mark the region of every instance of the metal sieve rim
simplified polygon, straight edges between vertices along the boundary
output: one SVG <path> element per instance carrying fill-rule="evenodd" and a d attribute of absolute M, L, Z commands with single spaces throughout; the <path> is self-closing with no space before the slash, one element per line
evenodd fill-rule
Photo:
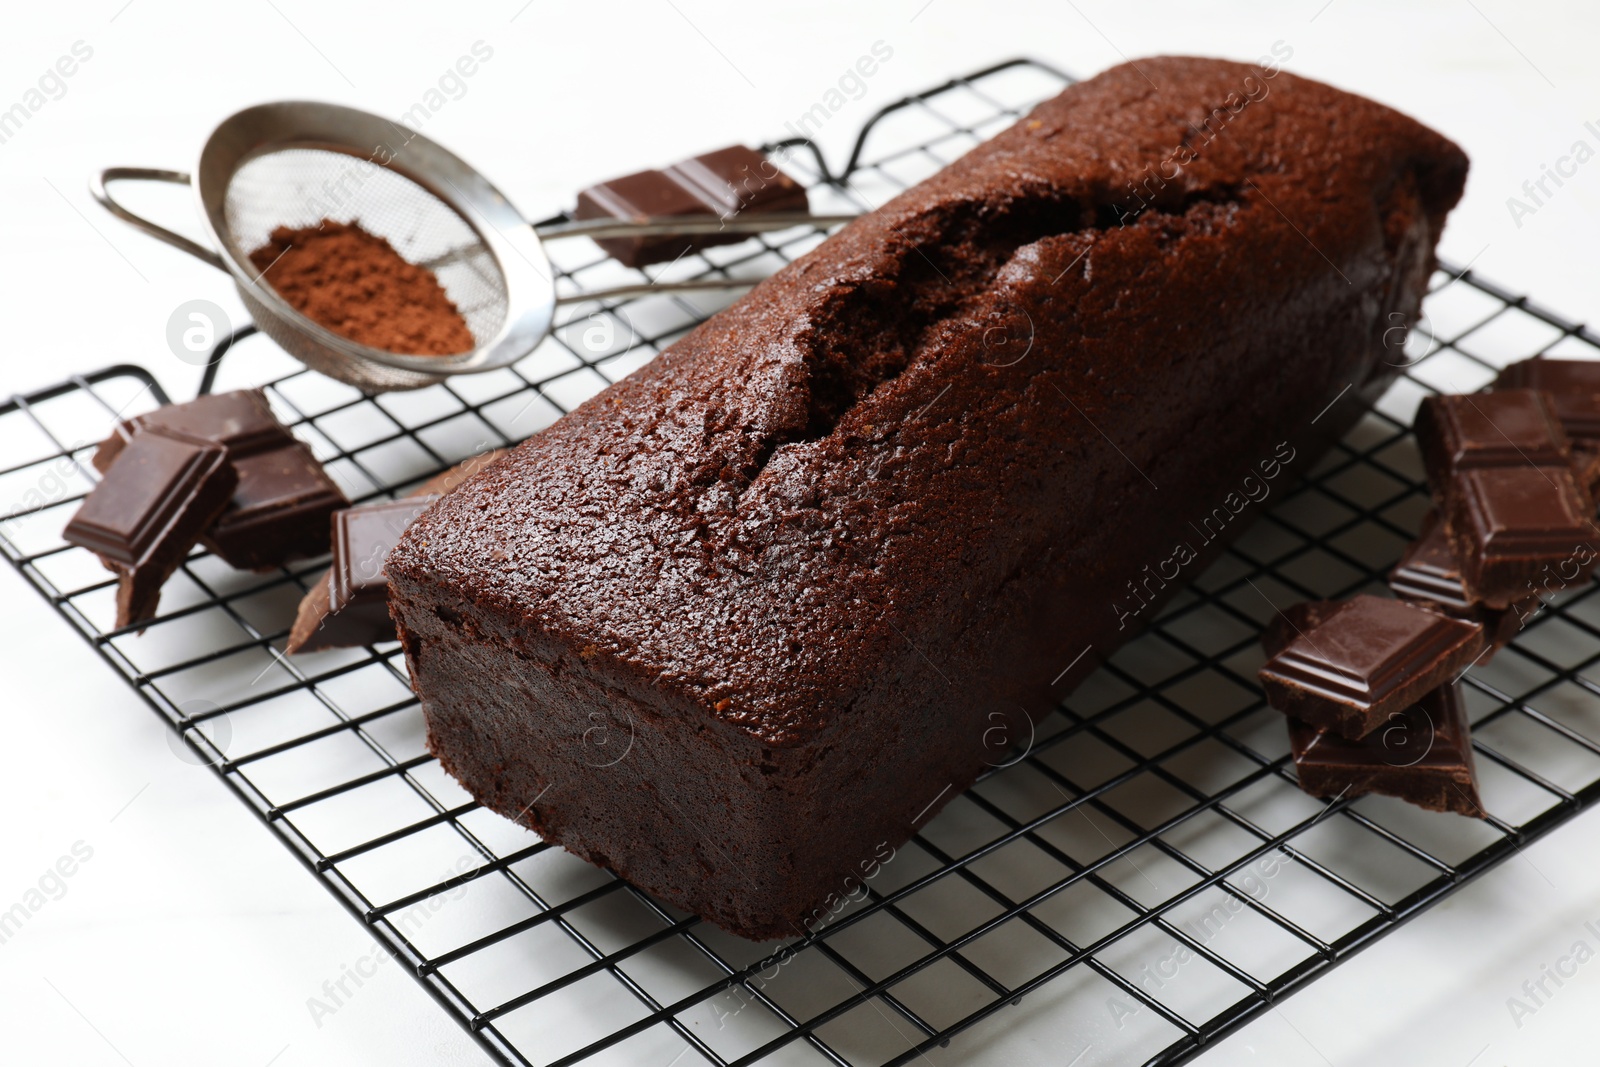
<path fill-rule="evenodd" d="M 549 263 L 534 231 L 504 195 L 472 167 L 436 142 L 394 121 L 352 108 L 313 101 L 279 101 L 249 107 L 225 119 L 204 142 L 194 171 L 193 189 L 201 220 L 224 265 L 242 291 L 288 329 L 297 330 L 343 359 L 436 378 L 487 371 L 509 365 L 526 356 L 552 326 L 555 298 Z M 322 326 L 288 304 L 270 284 L 260 281 L 246 251 L 230 238 L 224 209 L 230 182 L 241 167 L 259 156 L 295 148 L 338 152 L 382 166 L 420 186 L 471 228 L 490 254 L 506 286 L 506 314 L 496 335 L 465 354 L 446 356 L 400 354 L 359 344 Z M 382 149 L 389 158 L 376 158 Z"/>

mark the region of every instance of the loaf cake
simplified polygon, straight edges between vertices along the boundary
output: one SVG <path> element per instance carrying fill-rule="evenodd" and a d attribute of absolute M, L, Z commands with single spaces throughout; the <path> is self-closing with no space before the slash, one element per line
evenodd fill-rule
<path fill-rule="evenodd" d="M 1012 742 L 1141 625 L 1264 507 L 1252 487 L 1302 474 L 1395 373 L 1384 333 L 1417 315 L 1441 226 L 1461 192 L 1468 163 L 1455 144 L 1388 108 L 1285 72 L 1199 58 L 1159 58 L 1116 68 L 1041 104 L 1015 126 L 843 230 L 683 338 L 652 363 L 587 402 L 436 503 L 406 533 L 386 563 L 395 618 L 435 754 L 478 801 L 669 902 L 751 939 L 800 935 L 993 762 L 998 721 Z"/>

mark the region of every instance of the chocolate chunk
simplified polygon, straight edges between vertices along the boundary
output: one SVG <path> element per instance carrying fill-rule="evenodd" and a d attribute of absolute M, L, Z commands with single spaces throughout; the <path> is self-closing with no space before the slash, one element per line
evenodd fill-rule
<path fill-rule="evenodd" d="M 1397 596 L 1423 607 L 1455 617 L 1478 622 L 1484 626 L 1486 639 L 1493 650 L 1503 647 L 1542 606 L 1537 596 L 1524 597 L 1505 609 L 1494 609 L 1476 602 L 1467 592 L 1446 531 L 1437 511 L 1431 509 L 1423 519 L 1419 533 L 1388 576 L 1388 584 Z"/>
<path fill-rule="evenodd" d="M 603 218 L 627 219 L 707 214 L 712 209 L 693 190 L 674 181 L 663 171 L 649 170 L 611 180 L 580 191 L 574 216 L 580 220 Z M 689 251 L 721 242 L 712 237 L 669 234 L 600 238 L 595 241 L 606 253 L 623 265 L 633 267 L 673 260 Z"/>
<path fill-rule="evenodd" d="M 381 575 L 381 563 L 405 527 L 429 504 L 505 455 L 508 449 L 496 449 L 472 457 L 428 479 L 401 500 L 368 505 L 335 514 L 333 526 L 334 559 L 329 571 L 302 598 L 285 650 L 290 654 L 397 639 L 387 612 L 387 581 Z M 343 607 L 334 608 L 334 584 L 338 574 Z M 365 512 L 375 512 L 380 521 L 369 522 Z M 366 537 L 366 545 L 356 543 Z"/>
<path fill-rule="evenodd" d="M 1539 590 L 1541 579 L 1554 569 L 1567 582 L 1579 580 L 1593 569 L 1600 542 L 1600 531 L 1592 517 L 1592 503 L 1568 466 L 1523 466 L 1463 470 L 1456 475 L 1446 518 L 1451 544 L 1468 596 L 1493 608 L 1505 608 Z"/>
<path fill-rule="evenodd" d="M 1278 611 L 1265 627 L 1259 641 L 1269 657 L 1274 657 L 1297 638 L 1319 627 L 1344 606 L 1344 602 L 1338 601 L 1319 600 L 1299 603 Z"/>
<path fill-rule="evenodd" d="M 1467 668 L 1483 650 L 1483 630 L 1481 625 L 1416 608 L 1397 600 L 1361 595 L 1350 600 L 1313 629 L 1299 635 L 1263 666 L 1258 677 L 1271 705 L 1294 718 L 1356 740 L 1381 725 L 1392 712 L 1399 711 Z"/>
<path fill-rule="evenodd" d="M 360 643 L 359 634 L 346 642 L 337 624 L 330 622 L 331 594 L 330 574 L 325 572 L 308 590 L 301 600 L 285 646 L 286 654 L 317 651 Z"/>
<path fill-rule="evenodd" d="M 1595 441 L 1593 448 L 1575 445 L 1572 454 L 1572 466 L 1579 485 L 1587 491 L 1592 501 L 1600 492 L 1600 441 Z"/>
<path fill-rule="evenodd" d="M 114 429 L 111 436 L 99 446 L 92 460 L 93 465 L 102 472 L 107 471 L 119 452 L 138 431 L 147 428 L 159 428 L 169 435 L 223 445 L 232 456 L 277 447 L 289 433 L 273 415 L 262 391 L 256 389 L 204 395 L 185 403 L 169 405 L 122 421 Z"/>
<path fill-rule="evenodd" d="M 1399 562 L 1388 574 L 1388 584 L 1397 595 L 1408 600 L 1428 602 L 1453 615 L 1463 616 L 1472 611 L 1475 605 L 1462 584 L 1460 570 L 1437 511 L 1431 508 L 1423 518 L 1417 538 L 1406 549 Z"/>
<path fill-rule="evenodd" d="M 715 214 L 728 218 L 742 211 L 807 211 L 809 206 L 805 189 L 775 166 L 762 154 L 744 146 L 736 145 L 694 157 L 667 168 L 665 172 L 677 182 L 698 189 Z"/>
<path fill-rule="evenodd" d="M 1450 682 L 1423 695 L 1415 704 L 1391 714 L 1381 726 L 1357 741 L 1289 717 L 1285 719 L 1301 788 L 1309 794 L 1322 797 L 1375 793 L 1395 797 L 1434 811 L 1451 811 L 1471 817 L 1482 816 L 1468 723 L 1457 683 Z M 1345 605 L 1337 601 L 1310 601 L 1283 609 L 1264 629 L 1260 642 L 1269 656 L 1276 656 L 1301 635 L 1314 631 Z"/>
<path fill-rule="evenodd" d="M 274 416 L 261 389 L 202 396 L 183 404 L 169 405 L 122 422 L 96 452 L 92 463 L 105 472 L 129 439 L 143 428 L 158 427 L 170 435 L 223 445 L 238 476 L 233 499 L 202 538 L 204 545 L 235 568 L 264 570 L 291 560 L 318 555 L 328 550 L 328 520 L 334 511 L 350 503 L 316 459 Z"/>
<path fill-rule="evenodd" d="M 1483 394 L 1439 396 L 1424 398 L 1413 425 L 1435 497 L 1442 500 L 1450 490 L 1453 475 L 1459 470 L 1498 466 L 1531 465 L 1560 465 L 1570 463 L 1571 447 L 1548 394 L 1529 389 L 1508 389 Z"/>
<path fill-rule="evenodd" d="M 662 170 L 647 170 L 598 184 L 580 192 L 574 214 L 579 220 L 605 218 L 627 219 L 697 215 L 729 217 L 740 212 L 807 211 L 808 205 L 805 189 L 771 163 L 763 154 L 743 146 L 733 146 L 685 160 Z M 621 264 L 634 267 L 675 259 L 688 251 L 744 240 L 741 234 L 669 235 L 605 238 L 596 243 Z"/>
<path fill-rule="evenodd" d="M 291 438 L 288 442 L 267 451 L 230 458 L 240 480 L 230 504 L 202 539 L 204 545 L 232 566 L 243 569 L 269 569 L 291 560 L 317 556 L 328 550 L 328 521 L 334 512 L 350 503 L 306 446 Z"/>
<path fill-rule="evenodd" d="M 1498 376 L 1493 386 L 1495 390 L 1518 388 L 1539 389 L 1551 394 L 1555 410 L 1570 438 L 1600 440 L 1600 361 L 1565 360 L 1538 357 L 1509 365 Z"/>
<path fill-rule="evenodd" d="M 383 561 L 410 523 L 435 501 L 433 496 L 417 496 L 346 509 L 335 514 L 333 525 L 334 554 L 331 569 L 331 610 L 335 613 L 360 612 L 371 605 L 381 608 L 383 621 L 388 621 L 386 602 L 387 583 L 383 571 Z"/>
<path fill-rule="evenodd" d="M 227 505 L 237 481 L 223 446 L 148 429 L 132 434 L 64 530 L 64 540 L 94 550 L 118 577 L 117 628 L 152 619 L 157 611 L 162 583 L 179 567 L 206 528 Z"/>
<path fill-rule="evenodd" d="M 385 559 L 407 527 L 438 498 L 426 494 L 335 511 L 332 521 L 332 558 L 328 574 L 303 599 L 286 646 L 288 654 L 396 640 L 387 602 L 388 584 L 382 568 Z"/>
<path fill-rule="evenodd" d="M 1390 714 L 1378 728 L 1356 741 L 1291 718 L 1288 723 L 1291 750 L 1302 789 L 1315 797 L 1374 794 L 1394 797 L 1433 811 L 1447 811 L 1478 818 L 1484 814 L 1478 789 L 1468 721 L 1458 686 L 1452 681 L 1423 695 L 1416 703 Z"/>

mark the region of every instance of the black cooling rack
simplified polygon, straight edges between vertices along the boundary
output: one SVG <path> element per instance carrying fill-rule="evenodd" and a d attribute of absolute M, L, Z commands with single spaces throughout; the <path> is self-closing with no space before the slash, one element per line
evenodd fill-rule
<path fill-rule="evenodd" d="M 1276 605 L 1378 587 L 1427 506 L 1409 421 L 1421 395 L 1480 388 L 1505 363 L 1537 354 L 1600 356 L 1600 338 L 1464 271 L 1437 275 L 1422 327 L 1394 340 L 1405 376 L 1302 485 L 1284 488 L 1232 551 L 1070 696 L 1015 762 L 991 772 L 898 851 L 860 897 L 804 939 L 784 944 L 747 944 L 657 901 L 477 806 L 432 760 L 396 645 L 281 657 L 296 602 L 322 565 L 243 575 L 197 552 L 167 586 L 160 616 L 142 636 L 113 628 L 113 583 L 88 553 L 60 541 L 60 529 L 95 477 L 86 457 L 115 417 L 168 401 L 148 371 L 123 364 L 0 405 L 0 547 L 21 573 L 495 1059 L 510 1064 L 841 1064 L 1181 1062 L 1587 807 L 1600 795 L 1600 600 L 1592 583 L 1560 594 L 1505 652 L 1464 679 L 1489 818 L 1430 815 L 1381 797 L 1324 804 L 1297 791 L 1282 719 L 1264 705 L 1255 684 L 1258 629 Z M 517 441 L 646 361 L 715 307 L 658 296 L 578 308 L 538 351 L 514 368 L 409 393 L 368 396 L 299 368 L 264 340 L 235 336 L 240 353 L 213 365 L 218 388 L 266 383 L 271 402 L 357 500 L 394 493 L 483 448 Z M 803 142 L 767 146 L 814 187 L 814 207 L 872 206 L 949 161 L 1069 80 L 1041 64 L 1019 60 L 951 81 L 876 115 L 838 176 Z M 813 246 L 821 235 L 798 230 L 692 256 L 666 269 L 673 276 L 764 274 Z M 638 280 L 589 248 L 589 257 L 556 263 L 563 292 Z"/>

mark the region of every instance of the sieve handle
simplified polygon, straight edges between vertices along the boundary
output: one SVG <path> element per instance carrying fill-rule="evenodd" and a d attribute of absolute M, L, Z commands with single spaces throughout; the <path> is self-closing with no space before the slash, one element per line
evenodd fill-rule
<path fill-rule="evenodd" d="M 130 225 L 191 255 L 217 269 L 226 271 L 225 264 L 218 253 L 182 235 L 167 229 L 133 212 L 115 200 L 108 188 L 109 183 L 121 180 L 155 181 L 188 186 L 191 182 L 190 175 L 185 172 L 139 167 L 109 167 L 90 176 L 89 189 L 94 198 L 109 212 Z"/>
<path fill-rule="evenodd" d="M 858 216 L 852 214 L 820 215 L 803 212 L 767 212 L 727 217 L 708 215 L 621 219 L 599 219 L 537 225 L 532 228 L 541 241 L 574 236 L 584 236 L 597 239 L 640 236 L 751 233 L 782 229 L 800 225 L 829 226 L 850 222 Z"/>

